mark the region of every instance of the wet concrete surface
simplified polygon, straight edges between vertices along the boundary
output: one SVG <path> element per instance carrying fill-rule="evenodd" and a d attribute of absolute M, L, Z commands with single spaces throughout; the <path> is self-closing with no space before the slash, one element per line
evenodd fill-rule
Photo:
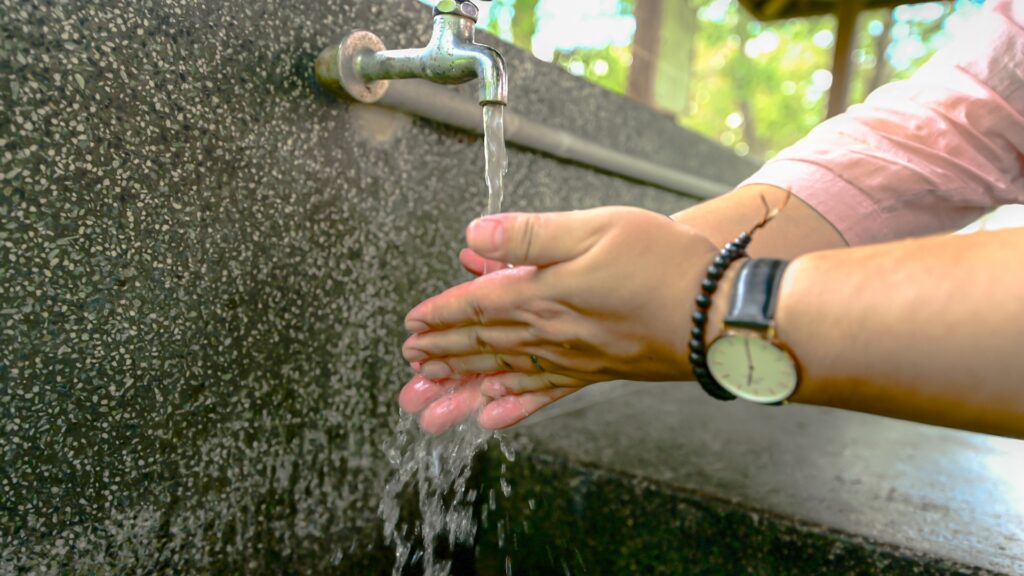
<path fill-rule="evenodd" d="M 586 392 L 525 424 L 515 431 L 523 445 L 518 462 L 505 468 L 514 490 L 511 500 L 490 513 L 514 533 L 520 549 L 514 549 L 511 534 L 501 550 L 491 538 L 483 556 L 503 558 L 538 569 L 567 566 L 575 573 L 584 568 L 595 574 L 657 573 L 850 574 L 1024 574 L 1024 442 L 831 409 L 803 406 L 767 407 L 712 401 L 692 384 L 611 383 Z M 533 526 L 534 535 L 520 527 L 524 521 Z"/>

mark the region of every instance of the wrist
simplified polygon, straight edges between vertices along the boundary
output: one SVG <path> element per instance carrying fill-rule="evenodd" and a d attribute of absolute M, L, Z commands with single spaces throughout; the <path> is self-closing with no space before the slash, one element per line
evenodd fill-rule
<path fill-rule="evenodd" d="M 746 250 L 752 239 L 750 232 L 744 232 L 733 241 L 724 246 L 707 269 L 707 273 L 699 288 L 699 294 L 694 300 L 696 308 L 692 315 L 693 323 L 688 347 L 691 372 L 698 383 L 710 396 L 723 401 L 734 400 L 735 396 L 721 386 L 711 374 L 707 355 L 709 339 L 708 329 L 713 325 L 709 322 L 715 302 L 715 296 L 724 284 L 725 276 L 735 262 L 746 258 Z M 716 309 L 721 310 L 721 304 Z"/>
<path fill-rule="evenodd" d="M 710 293 L 703 287 L 709 276 L 703 271 L 710 271 L 722 253 L 716 253 L 715 257 L 708 260 L 700 275 L 692 283 L 692 294 L 697 295 L 703 294 L 710 303 L 704 310 L 698 305 L 691 305 L 686 316 L 688 324 L 685 331 L 692 343 L 686 350 L 686 365 L 689 376 L 696 378 L 694 371 L 692 340 L 698 336 L 693 330 L 700 328 L 702 332 L 701 338 L 705 347 L 719 337 L 724 329 L 724 321 L 729 308 L 737 275 L 744 262 L 750 259 L 747 255 L 743 255 L 730 262 L 724 269 L 717 281 L 713 292 Z M 699 323 L 696 319 L 698 313 L 702 313 L 706 319 Z M 690 303 L 694 302 L 697 298 L 691 298 Z"/>
<path fill-rule="evenodd" d="M 711 300 L 711 306 L 708 311 L 708 322 L 705 330 L 706 338 L 705 342 L 709 344 L 719 337 L 724 330 L 724 321 L 729 308 L 735 286 L 737 276 L 744 263 L 751 258 L 745 256 L 736 260 L 724 273 L 719 283 L 718 288 Z"/>

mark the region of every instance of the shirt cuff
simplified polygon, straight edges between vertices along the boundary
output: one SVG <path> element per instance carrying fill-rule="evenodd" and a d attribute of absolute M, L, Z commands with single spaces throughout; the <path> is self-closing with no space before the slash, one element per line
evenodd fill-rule
<path fill-rule="evenodd" d="M 740 185 L 764 184 L 787 190 L 803 200 L 835 227 L 850 246 L 866 244 L 888 240 L 893 237 L 884 217 L 875 202 L 861 190 L 825 167 L 808 161 L 780 159 L 768 162 Z"/>

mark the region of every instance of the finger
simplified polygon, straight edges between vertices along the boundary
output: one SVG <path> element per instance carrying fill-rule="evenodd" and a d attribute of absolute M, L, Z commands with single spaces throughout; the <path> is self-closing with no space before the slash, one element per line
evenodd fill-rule
<path fill-rule="evenodd" d="M 576 391 L 576 388 L 557 388 L 554 389 L 517 395 L 506 396 L 491 402 L 485 406 L 478 417 L 478 421 L 481 427 L 488 429 L 499 429 L 506 428 L 515 424 L 542 408 Z"/>
<path fill-rule="evenodd" d="M 441 384 L 417 375 L 412 378 L 402 389 L 399 395 L 399 404 L 402 410 L 409 413 L 418 413 L 444 394 L 453 385 L 449 383 Z"/>
<path fill-rule="evenodd" d="M 434 402 L 424 410 L 420 417 L 420 425 L 423 430 L 431 434 L 438 435 L 467 418 L 483 406 L 486 400 L 480 393 L 478 383 L 457 387 Z"/>
<path fill-rule="evenodd" d="M 417 305 L 406 315 L 405 326 L 410 333 L 415 333 L 467 325 L 494 325 L 524 323 L 526 319 L 521 309 L 521 303 L 532 298 L 536 289 L 529 280 L 537 272 L 535 267 L 520 267 L 512 269 L 504 269 L 456 286 Z"/>
<path fill-rule="evenodd" d="M 459 260 L 463 267 L 469 272 L 478 276 L 499 270 L 507 267 L 504 263 L 494 260 L 484 258 L 469 248 L 460 250 Z"/>
<path fill-rule="evenodd" d="M 577 378 L 560 374 L 546 372 L 534 374 L 526 374 L 514 372 L 485 376 L 481 383 L 481 393 L 488 397 L 496 399 L 506 396 L 559 388 L 579 388 L 586 385 L 590 382 Z"/>
<path fill-rule="evenodd" d="M 527 325 L 510 325 L 508 326 L 470 326 L 411 335 L 403 345 L 403 355 L 408 362 L 421 362 L 431 358 L 441 358 L 451 356 L 465 356 L 483 353 L 513 352 L 522 346 L 533 343 L 535 339 Z"/>
<path fill-rule="evenodd" d="M 600 211 L 581 211 L 544 213 L 510 213 L 484 217 L 471 222 L 467 230 L 467 242 L 470 248 L 482 257 L 517 265 L 528 264 L 543 266 L 569 260 L 587 251 L 599 237 L 607 219 Z"/>
<path fill-rule="evenodd" d="M 481 354 L 471 356 L 451 357 L 440 359 L 433 359 L 423 363 L 420 372 L 425 378 L 435 381 L 459 376 L 497 373 L 511 371 L 531 373 L 539 372 L 529 356 L 494 354 Z"/>
<path fill-rule="evenodd" d="M 457 356 L 431 359 L 423 363 L 419 373 L 427 379 L 438 381 L 456 378 L 464 380 L 479 376 L 487 376 L 502 373 L 517 373 L 527 375 L 545 374 L 552 385 L 570 385 L 574 382 L 591 383 L 606 379 L 605 374 L 575 370 L 552 360 L 535 355 L 505 354 L 497 353 L 466 356 Z"/>

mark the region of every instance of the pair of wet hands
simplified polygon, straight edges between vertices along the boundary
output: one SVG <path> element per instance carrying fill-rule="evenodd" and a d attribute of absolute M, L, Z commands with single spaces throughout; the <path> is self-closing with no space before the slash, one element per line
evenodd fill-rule
<path fill-rule="evenodd" d="M 488 352 L 492 349 L 485 341 L 477 339 L 475 327 L 449 327 L 447 335 L 431 329 L 418 318 L 434 304 L 430 299 L 412 310 L 406 318 L 406 329 L 412 333 L 403 346 L 403 354 L 416 375 L 401 389 L 399 403 L 404 411 L 418 414 L 421 427 L 430 434 L 439 434 L 474 415 L 483 428 L 499 429 L 511 426 L 546 405 L 573 392 L 574 387 L 526 393 L 512 394 L 505 384 L 517 377 L 511 362 L 501 354 Z M 479 276 L 490 274 L 522 274 L 529 271 L 519 268 L 511 268 L 483 258 L 470 249 L 464 249 L 460 254 L 460 261 L 467 270 Z M 431 354 L 455 353 L 451 343 L 460 339 L 466 343 L 465 356 L 431 358 Z M 461 295 L 450 291 L 434 298 L 456 300 Z"/>
<path fill-rule="evenodd" d="M 688 317 L 686 285 L 697 286 L 704 261 L 712 259 L 717 250 L 706 238 L 660 214 L 634 208 L 614 207 L 570 212 L 534 214 L 502 214 L 474 220 L 466 230 L 468 248 L 460 252 L 460 263 L 478 277 L 424 301 L 407 314 L 405 325 L 411 335 L 403 346 L 403 355 L 416 374 L 403 388 L 398 399 L 403 410 L 418 414 L 421 428 L 436 435 L 474 415 L 482 427 L 493 429 L 509 427 L 533 413 L 591 383 L 613 379 L 676 380 L 686 365 L 685 350 Z"/>

